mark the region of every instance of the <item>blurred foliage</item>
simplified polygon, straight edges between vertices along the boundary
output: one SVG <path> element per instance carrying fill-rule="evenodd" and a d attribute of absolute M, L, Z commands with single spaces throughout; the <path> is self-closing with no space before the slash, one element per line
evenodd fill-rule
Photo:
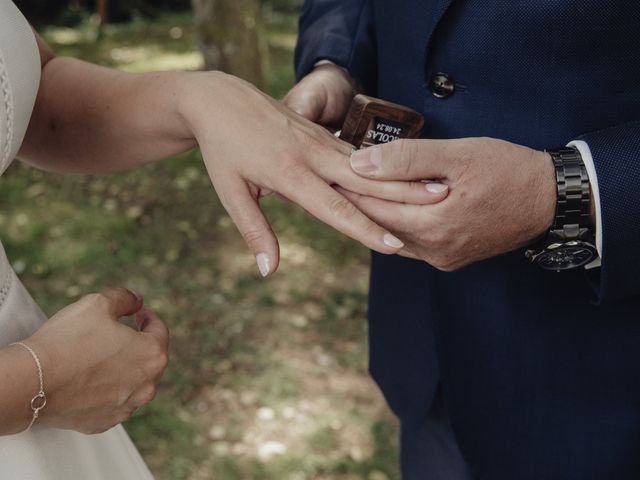
<path fill-rule="evenodd" d="M 259 277 L 255 263 L 212 189 L 199 152 L 195 151 L 129 172 L 113 176 L 67 177 L 40 172 L 16 162 L 0 180 L 0 233 L 14 269 L 49 315 L 85 293 L 121 285 L 140 291 L 172 331 L 171 362 L 156 401 L 136 413 L 126 426 L 158 480 L 397 480 L 397 426 L 367 374 L 366 315 L 368 251 L 306 216 L 303 211 L 271 197 L 262 204 L 280 239 L 282 255 L 280 271 L 266 282 Z M 76 28 L 49 26 L 41 30 L 58 54 L 77 56 L 93 62 L 130 71 L 200 68 L 190 12 L 164 13 L 153 18 L 137 17 L 129 23 L 107 25 L 98 39 L 95 25 L 85 18 Z M 270 61 L 268 93 L 280 98 L 293 84 L 292 51 L 295 44 L 296 15 L 270 10 L 265 17 Z"/>
<path fill-rule="evenodd" d="M 29 20 L 39 26 L 48 25 L 59 25 L 73 27 L 96 11 L 96 0 L 13 0 Z M 183 12 L 191 9 L 191 0 L 107 0 L 109 22 L 125 22 L 137 17 L 150 18 L 156 18 L 168 12 Z M 265 11 L 270 12 L 274 11 L 286 13 L 296 12 L 301 6 L 304 0 L 261 0 Z"/>

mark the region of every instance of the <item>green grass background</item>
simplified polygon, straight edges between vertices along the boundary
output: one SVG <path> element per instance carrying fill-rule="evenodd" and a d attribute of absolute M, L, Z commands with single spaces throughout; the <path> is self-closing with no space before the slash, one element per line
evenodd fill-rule
<path fill-rule="evenodd" d="M 114 176 L 68 177 L 42 173 L 16 162 L 0 181 L 0 234 L 16 271 L 49 315 L 84 294 L 117 285 L 139 290 L 172 330 L 171 362 L 157 399 L 125 425 L 158 479 L 261 479 L 268 480 L 335 479 L 397 479 L 397 427 L 367 374 L 366 321 L 368 251 L 312 220 L 297 208 L 269 198 L 263 205 L 282 242 L 282 267 L 274 279 L 261 280 L 252 259 L 213 191 L 197 150 L 129 173 Z M 48 27 L 43 33 L 59 55 L 70 55 L 128 71 L 197 69 L 201 67 L 189 14 L 173 14 L 106 28 L 98 41 L 90 21 L 72 29 Z M 295 16 L 271 14 L 267 18 L 265 34 L 269 45 L 268 93 L 281 98 L 293 84 L 292 55 L 296 32 Z"/>

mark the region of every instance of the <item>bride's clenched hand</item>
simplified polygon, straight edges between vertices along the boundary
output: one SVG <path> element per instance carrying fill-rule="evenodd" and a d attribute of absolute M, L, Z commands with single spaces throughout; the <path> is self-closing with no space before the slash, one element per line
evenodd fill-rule
<path fill-rule="evenodd" d="M 394 201 L 418 204 L 433 203 L 442 200 L 442 195 L 430 193 L 422 182 L 385 182 L 367 181 L 353 174 L 349 165 L 352 147 L 242 80 L 217 72 L 207 72 L 190 76 L 185 84 L 179 110 L 187 127 L 200 146 L 209 174 L 223 204 L 233 219 L 256 258 L 261 272 L 265 276 L 276 270 L 279 262 L 278 241 L 259 207 L 259 197 L 274 192 L 301 206 L 314 216 L 348 236 L 381 253 L 396 254 L 404 245 L 387 230 L 377 225 L 355 207 L 351 202 L 332 187 L 337 184 L 350 191 Z"/>
<path fill-rule="evenodd" d="M 136 409 L 148 403 L 154 398 L 159 381 L 168 361 L 168 330 L 162 322 L 151 310 L 144 308 L 142 299 L 126 289 L 112 289 L 103 293 L 88 295 L 57 313 L 32 336 L 25 341 L 41 358 L 47 402 L 37 422 L 55 428 L 76 430 L 85 433 L 100 433 L 128 419 Z M 139 332 L 119 322 L 119 318 L 135 314 Z M 28 364 L 33 360 L 16 345 L 14 355 L 20 354 Z M 23 410 L 28 410 L 26 402 Z"/>

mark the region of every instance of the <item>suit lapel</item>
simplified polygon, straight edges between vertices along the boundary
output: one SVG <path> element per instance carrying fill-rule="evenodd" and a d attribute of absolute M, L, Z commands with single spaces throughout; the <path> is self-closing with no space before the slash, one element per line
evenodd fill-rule
<path fill-rule="evenodd" d="M 437 3 L 434 14 L 432 18 L 431 27 L 428 35 L 427 50 L 428 52 L 429 45 L 433 37 L 434 33 L 443 17 L 446 12 L 451 5 L 454 0 L 437 0 Z"/>

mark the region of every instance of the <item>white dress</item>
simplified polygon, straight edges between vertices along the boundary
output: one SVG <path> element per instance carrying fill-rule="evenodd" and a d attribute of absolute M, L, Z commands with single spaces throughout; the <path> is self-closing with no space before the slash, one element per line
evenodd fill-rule
<path fill-rule="evenodd" d="M 70 431 L 45 428 L 36 424 L 31 431 L 17 435 L 0 437 L 0 480 L 147 480 L 153 477 L 122 427 L 118 426 L 102 434 L 90 436 Z M 0 175 L 4 172 L 16 154 L 25 134 L 35 100 L 40 78 L 40 62 L 35 38 L 28 24 L 11 0 L 0 0 Z M 31 335 L 47 319 L 35 303 L 13 272 L 0 243 L 0 347 L 22 339 Z M 37 374 L 34 364 L 34 380 Z"/>

